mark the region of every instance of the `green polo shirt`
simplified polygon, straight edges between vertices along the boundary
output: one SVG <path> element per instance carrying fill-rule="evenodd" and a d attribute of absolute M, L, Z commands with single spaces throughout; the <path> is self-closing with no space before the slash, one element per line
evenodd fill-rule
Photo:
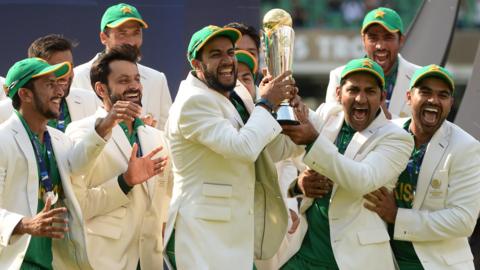
<path fill-rule="evenodd" d="M 282 270 L 311 269 L 338 269 L 331 245 L 328 215 L 329 205 L 331 194 L 331 192 L 321 198 L 316 198 L 311 206 L 306 212 L 309 228 L 302 243 L 300 250 L 281 268 Z M 339 153 L 343 154 L 354 135 L 356 131 L 345 122 L 344 122 L 335 142 L 338 149 Z"/>
<path fill-rule="evenodd" d="M 412 209 L 418 177 L 420 169 L 426 149 L 427 145 L 426 143 L 418 148 L 414 148 L 408 163 L 407 167 L 400 175 L 394 191 L 397 206 L 400 208 Z M 401 270 L 411 270 L 424 269 L 415 251 L 412 243 L 408 241 L 391 240 L 391 246 L 398 264 Z M 388 227 L 391 238 L 393 240 L 394 229 L 394 225 L 389 223 Z M 411 119 L 404 124 L 403 128 L 407 131 L 411 133 L 409 129 Z"/>
<path fill-rule="evenodd" d="M 51 243 L 52 245 L 52 239 L 47 237 L 40 237 L 32 236 L 21 267 L 22 270 L 47 269 L 52 269 L 52 259 L 53 261 Z M 40 147 L 40 153 L 45 161 L 48 169 L 49 175 L 53 185 L 53 189 L 59 196 L 58 204 L 64 196 L 61 180 L 54 154 L 55 153 L 51 153 L 51 158 L 47 153 L 47 148 L 45 144 L 39 141 L 38 135 L 33 133 L 23 117 L 16 109 L 15 112 L 20 119 L 30 138 L 34 139 Z M 39 187 L 37 214 L 44 208 L 43 195 L 46 191 L 40 182 L 40 167 L 37 160 Z M 55 209 L 55 206 L 51 207 Z"/>
<path fill-rule="evenodd" d="M 66 127 L 71 123 L 71 117 L 69 111 L 68 106 L 65 100 L 63 98 L 61 105 L 62 110 L 63 112 L 64 122 L 63 129 L 58 127 L 58 119 L 50 119 L 48 122 L 48 126 L 61 130 L 63 132 L 65 132 Z"/>

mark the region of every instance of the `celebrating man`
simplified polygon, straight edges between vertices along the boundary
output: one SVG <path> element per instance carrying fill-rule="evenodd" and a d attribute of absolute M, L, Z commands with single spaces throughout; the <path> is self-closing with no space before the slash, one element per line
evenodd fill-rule
<path fill-rule="evenodd" d="M 277 78 L 265 77 L 260 86 L 260 100 L 249 114 L 242 100 L 232 92 L 236 84 L 237 64 L 234 44 L 241 36 L 240 32 L 232 28 L 222 28 L 210 25 L 196 32 L 192 37 L 188 47 L 188 59 L 193 69 L 181 85 L 166 126 L 166 133 L 171 149 L 175 184 L 173 191 L 166 234 L 168 260 L 172 269 L 252 269 L 254 259 L 268 258 L 274 255 L 286 231 L 287 216 L 274 168 L 259 168 L 260 159 L 264 165 L 273 164 L 271 159 L 283 159 L 299 149 L 280 133 L 281 128 L 273 116 L 282 100 L 292 98 L 295 92 L 293 81 L 285 78 L 292 73 L 286 72 Z"/>
<path fill-rule="evenodd" d="M 303 200 L 300 209 L 302 216 L 300 233 L 308 220 L 308 228 L 298 251 L 281 269 L 394 269 L 394 262 L 389 243 L 389 238 L 384 222 L 377 216 L 363 208 L 364 195 L 383 186 L 393 187 L 398 176 L 405 166 L 414 141 L 407 133 L 388 121 L 382 112 L 380 104 L 384 101 L 383 89 L 385 84 L 382 67 L 369 58 L 351 60 L 342 71 L 340 85 L 336 91 L 338 103 L 325 103 L 318 108 L 319 123 L 315 123 L 317 129 L 308 121 L 296 126 L 284 126 L 284 133 L 288 135 L 297 143 L 307 145 L 304 162 L 312 171 L 303 172 L 295 186 L 297 194 L 304 189 L 305 178 L 315 177 L 317 182 L 329 191 L 325 194 L 320 194 L 316 199 L 307 197 Z M 327 178 L 334 183 L 332 191 Z M 290 249 L 298 249 L 293 244 Z"/>
<path fill-rule="evenodd" d="M 127 4 L 122 3 L 110 7 L 106 10 L 102 18 L 100 28 L 100 41 L 105 47 L 105 52 L 116 46 L 124 44 L 128 44 L 136 47 L 140 50 L 143 40 L 143 32 L 148 26 L 138 11 L 135 7 Z M 151 68 L 138 64 L 138 68 L 141 76 L 141 82 L 144 88 L 142 103 L 142 114 L 149 123 L 158 129 L 163 130 L 168 114 L 172 102 L 165 75 Z M 73 86 L 78 88 L 94 90 L 91 85 L 90 72 L 91 67 L 94 61 L 101 55 L 97 54 L 92 60 L 75 68 L 75 76 L 73 82 Z"/>
<path fill-rule="evenodd" d="M 453 103 L 454 83 L 450 71 L 436 65 L 430 65 L 417 70 L 412 78 L 407 98 L 413 117 L 406 119 L 397 119 L 396 123 L 411 134 L 415 141 L 415 146 L 407 166 L 401 174 L 393 194 L 382 188 L 366 196 L 369 201 L 365 206 L 376 213 L 388 223 L 392 240 L 391 245 L 400 269 L 474 269 L 473 259 L 468 242 L 468 238 L 474 229 L 480 208 L 480 143 L 462 129 L 446 120 Z"/>
<path fill-rule="evenodd" d="M 165 172 L 167 149 L 162 150 L 166 145 L 162 132 L 143 123 L 139 118 L 141 112 L 142 88 L 139 71 L 136 61 L 138 54 L 137 48 L 129 45 L 122 45 L 111 49 L 98 57 L 92 66 L 90 78 L 97 94 L 102 99 L 104 107 L 99 109 L 95 115 L 73 123 L 67 130 L 67 134 L 75 141 L 79 141 L 95 127 L 96 117 L 108 114 L 113 114 L 119 116 L 112 124 L 112 136 L 94 164 L 84 178 L 74 178 L 74 187 L 84 214 L 87 231 L 87 252 L 94 269 L 163 269 L 162 246 L 162 227 L 166 220 L 171 184 L 169 170 Z M 163 157 L 156 157 L 159 152 Z"/>
<path fill-rule="evenodd" d="M 385 75 L 385 82 L 386 96 L 385 101 L 382 105 L 382 109 L 388 118 L 394 117 L 404 117 L 410 115 L 410 111 L 406 103 L 405 92 L 408 87 L 409 82 L 415 70 L 420 67 L 407 61 L 398 53 L 405 41 L 403 22 L 399 15 L 393 10 L 388 8 L 380 7 L 369 12 L 364 18 L 361 31 L 362 41 L 366 55 L 381 66 Z M 331 71 L 325 99 L 326 102 L 337 102 L 336 97 L 336 89 L 340 82 L 340 75 L 345 66 L 341 66 Z"/>
<path fill-rule="evenodd" d="M 58 84 L 58 80 L 68 75 L 72 69 L 69 61 L 52 66 L 40 58 L 28 58 L 14 64 L 8 72 L 5 83 L 15 111 L 6 122 L 0 126 L 0 205 L 0 269 L 91 269 L 85 251 L 85 244 L 82 213 L 73 191 L 71 181 L 71 176 L 83 174 L 106 144 L 103 138 L 108 134 L 101 131 L 101 127 L 105 125 L 105 119 L 98 119 L 98 127 L 85 135 L 83 140 L 74 145 L 61 131 L 47 126 L 47 122 L 52 119 L 57 119 L 60 112 L 60 106 L 64 93 L 64 87 Z"/>

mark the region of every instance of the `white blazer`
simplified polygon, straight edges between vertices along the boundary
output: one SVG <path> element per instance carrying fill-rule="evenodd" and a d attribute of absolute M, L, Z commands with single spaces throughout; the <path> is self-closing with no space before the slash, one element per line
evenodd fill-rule
<path fill-rule="evenodd" d="M 420 66 L 414 64 L 408 61 L 398 54 L 398 61 L 399 61 L 396 81 L 391 98 L 390 103 L 388 110 L 392 114 L 393 118 L 404 117 L 410 116 L 411 112 L 406 99 L 406 92 L 408 91 L 411 78 L 412 78 L 413 74 Z M 341 66 L 334 69 L 330 72 L 330 76 L 325 98 L 325 102 L 329 103 L 334 102 L 338 102 L 336 98 L 336 87 L 339 86 L 340 82 L 341 73 L 345 66 Z"/>
<path fill-rule="evenodd" d="M 141 83 L 143 86 L 142 106 L 144 115 L 151 114 L 157 121 L 156 129 L 164 130 L 165 123 L 168 117 L 168 112 L 172 104 L 172 100 L 164 73 L 155 70 L 137 63 L 137 64 L 141 78 Z M 74 68 L 75 75 L 73 81 L 72 87 L 76 87 L 93 91 L 90 79 L 90 70 L 94 61 L 98 58 L 99 54 L 97 54 L 93 59 L 88 62 Z"/>
<path fill-rule="evenodd" d="M 38 171 L 33 148 L 26 131 L 17 115 L 13 114 L 7 121 L 0 126 L 0 187 L 0 269 L 19 269 L 29 244 L 31 236 L 26 234 L 21 236 L 12 235 L 12 231 L 21 219 L 26 216 L 31 217 L 37 215 L 38 194 L 39 186 Z M 63 202 L 68 209 L 69 231 L 64 239 L 52 241 L 53 265 L 54 269 L 91 269 L 85 251 L 85 242 L 82 213 L 71 184 L 71 177 L 82 173 L 91 165 L 92 161 L 104 147 L 105 141 L 94 132 L 90 132 L 85 139 L 75 145 L 61 132 L 55 129 L 47 127 L 50 135 L 66 199 Z"/>
<path fill-rule="evenodd" d="M 136 269 L 137 264 L 140 259 L 142 269 L 163 269 L 162 243 L 162 226 L 166 221 L 168 205 L 170 200 L 172 179 L 169 167 L 160 175 L 151 178 L 141 185 L 136 185 L 126 196 L 118 185 L 117 177 L 127 170 L 132 148 L 126 136 L 121 127 L 117 125 L 112 131 L 112 135 L 105 147 L 83 179 L 78 177 L 73 179 L 73 186 L 84 215 L 87 233 L 87 251 L 93 269 Z M 165 156 L 169 152 L 162 132 L 149 126 L 139 126 L 138 133 L 142 152 L 144 156 L 157 147 L 162 146 L 165 148 L 156 156 Z M 66 133 L 74 141 L 79 141 L 94 129 L 96 118 L 105 116 L 107 112 L 100 108 L 95 115 L 73 123 L 68 126 Z"/>
<path fill-rule="evenodd" d="M 100 100 L 97 97 L 92 91 L 76 88 L 71 88 L 69 95 L 65 98 L 72 122 L 86 117 L 92 115 L 96 112 L 97 108 L 101 106 Z M 0 123 L 1 123 L 8 119 L 12 114 L 14 109 L 12 105 L 12 100 L 7 97 L 0 101 Z"/>
<path fill-rule="evenodd" d="M 425 269 L 456 269 L 461 270 L 474 269 L 473 258 L 468 242 L 468 238 L 472 233 L 476 223 L 480 207 L 480 143 L 470 135 L 451 122 L 445 121 L 429 142 L 420 170 L 412 209 L 398 208 L 395 224 L 394 239 L 412 242 L 417 255 Z M 402 127 L 406 119 L 398 119 L 397 124 Z"/>
<path fill-rule="evenodd" d="M 287 214 L 280 190 L 274 164 L 275 158 L 282 159 L 298 150 L 297 146 L 279 135 L 282 129 L 275 119 L 263 107 L 254 107 L 247 123 L 244 125 L 240 116 L 230 101 L 220 93 L 209 88 L 190 73 L 186 80 L 182 82 L 176 99 L 172 106 L 166 128 L 167 139 L 171 149 L 174 175 L 174 184 L 165 239 L 166 244 L 174 228 L 175 230 L 175 248 L 177 269 L 252 269 L 254 258 L 271 257 L 276 252 L 286 230 Z M 268 151 L 263 151 L 266 145 Z"/>
<path fill-rule="evenodd" d="M 370 211 L 363 206 L 366 201 L 363 196 L 383 186 L 393 190 L 398 177 L 406 166 L 413 147 L 413 139 L 409 134 L 386 119 L 381 112 L 366 129 L 360 132 L 356 132 L 343 155 L 339 154 L 337 148 L 333 143 L 338 135 L 344 121 L 344 115 L 342 106 L 334 103 L 323 103 L 317 111 L 320 123 L 315 123 L 320 135 L 304 158 L 304 162 L 312 169 L 329 178 L 334 182 L 329 209 L 329 221 L 331 245 L 339 269 L 395 269 L 393 255 L 389 242 L 390 238 L 387 231 L 386 225 L 376 213 Z M 296 233 L 303 234 L 298 243 L 289 246 L 295 253 L 300 248 L 306 229 L 306 212 L 315 200 L 305 197 L 300 207 L 301 217 L 300 226 Z"/>

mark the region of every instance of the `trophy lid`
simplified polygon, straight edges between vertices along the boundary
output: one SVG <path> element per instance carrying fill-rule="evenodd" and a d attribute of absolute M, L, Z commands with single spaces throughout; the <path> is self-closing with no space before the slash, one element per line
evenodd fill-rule
<path fill-rule="evenodd" d="M 292 19 L 289 13 L 282 9 L 280 9 L 276 8 L 269 11 L 264 15 L 263 22 L 263 27 L 266 32 L 269 32 L 276 29 L 277 28 L 283 26 L 287 26 L 292 27 Z"/>

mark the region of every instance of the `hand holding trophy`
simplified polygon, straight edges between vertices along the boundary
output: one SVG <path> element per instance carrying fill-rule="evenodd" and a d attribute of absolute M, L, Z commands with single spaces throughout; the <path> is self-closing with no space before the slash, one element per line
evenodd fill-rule
<path fill-rule="evenodd" d="M 292 69 L 294 38 L 295 34 L 292 25 L 292 18 L 287 12 L 281 9 L 273 9 L 266 13 L 263 19 L 263 46 L 265 53 L 265 59 L 269 74 L 274 77 L 276 77 L 287 71 L 292 71 Z M 292 108 L 289 103 L 289 99 L 282 101 L 277 112 L 277 121 L 283 125 L 298 125 L 299 123 Z"/>

